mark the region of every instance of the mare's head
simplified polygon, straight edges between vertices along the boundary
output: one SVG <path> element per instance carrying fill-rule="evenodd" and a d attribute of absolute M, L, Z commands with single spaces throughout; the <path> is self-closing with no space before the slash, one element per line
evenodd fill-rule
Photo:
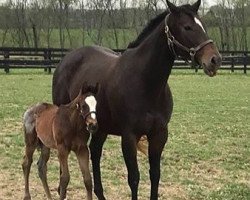
<path fill-rule="evenodd" d="M 96 86 L 88 85 L 85 81 L 84 84 L 82 86 L 78 95 L 73 101 L 76 106 L 77 110 L 81 113 L 80 114 L 83 118 L 86 125 L 86 128 L 89 132 L 94 133 L 97 131 L 98 127 L 97 119 L 96 114 L 96 108 L 97 102 L 95 97 L 99 89 L 99 85 L 97 82 Z"/>
<path fill-rule="evenodd" d="M 202 0 L 198 0 L 198 1 L 192 5 L 187 4 L 187 5 L 178 6 L 178 7 L 171 3 L 167 0 L 167 4 L 170 12 L 165 19 L 166 30 L 165 31 L 168 38 L 168 43 L 173 53 L 187 60 L 192 60 L 192 62 L 203 67 L 205 73 L 209 76 L 215 76 L 217 70 L 221 64 L 221 56 L 218 51 L 217 47 L 215 45 L 212 40 L 209 40 L 206 30 L 203 23 L 198 15 L 198 10 Z"/>

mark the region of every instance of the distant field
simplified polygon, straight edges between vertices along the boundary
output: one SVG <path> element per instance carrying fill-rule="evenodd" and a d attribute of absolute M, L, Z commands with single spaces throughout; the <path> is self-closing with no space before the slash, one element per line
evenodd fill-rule
<path fill-rule="evenodd" d="M 190 71 L 176 71 L 171 74 L 169 82 L 174 98 L 174 110 L 169 129 L 170 133 L 169 140 L 163 154 L 162 163 L 162 172 L 159 192 L 160 200 L 250 200 L 250 194 L 250 75 L 243 75 L 242 72 L 232 74 L 228 72 L 219 72 L 218 76 L 210 78 L 200 72 L 196 74 Z M 41 70 L 13 70 L 7 75 L 0 70 L 0 176 L 0 199 L 6 200 L 23 199 L 23 179 L 21 165 L 23 154 L 22 114 L 29 106 L 37 102 L 46 101 L 51 102 L 51 82 L 52 76 L 45 73 Z M 120 138 L 111 135 L 105 144 L 102 160 L 103 183 L 107 199 L 114 199 L 121 200 L 130 199 L 130 191 L 126 180 L 127 174 L 120 147 Z M 86 195 L 75 157 L 72 153 L 70 160 L 71 179 L 68 192 L 69 199 L 81 199 Z M 149 199 L 149 191 L 150 187 L 148 173 L 148 165 L 147 158 L 139 152 L 139 162 L 141 174 L 139 193 L 139 200 Z M 30 182 L 32 199 L 45 200 L 45 194 L 37 174 L 36 163 L 39 153 L 35 153 Z M 58 198 L 56 191 L 59 172 L 56 154 L 54 151 L 49 162 L 48 173 L 49 183 L 54 200 Z"/>
<path fill-rule="evenodd" d="M 72 44 L 70 44 L 70 39 L 65 30 L 65 48 L 75 48 L 80 47 L 84 45 L 89 45 L 98 44 L 99 41 L 102 46 L 104 46 L 114 48 L 125 48 L 128 44 L 129 42 L 133 41 L 136 37 L 137 35 L 135 29 L 134 30 L 126 29 L 117 29 L 118 47 L 116 45 L 115 37 L 114 33 L 112 29 L 107 29 L 102 31 L 101 34 L 101 38 L 98 42 L 97 38 L 97 32 L 96 30 L 92 30 L 91 32 L 84 31 L 84 32 L 80 29 L 70 29 L 70 32 Z M 5 38 L 5 40 L 3 37 L 3 30 L 0 29 L 0 44 L 3 46 L 9 47 L 14 46 L 14 47 L 19 46 L 17 38 L 17 33 L 12 30 L 8 32 Z M 59 29 L 53 29 L 51 33 L 50 42 L 50 47 L 60 47 L 59 33 Z M 39 46 L 42 47 L 48 47 L 48 43 L 45 32 L 40 32 L 39 37 Z M 33 38 L 31 29 L 28 33 L 30 38 L 29 41 L 31 45 L 32 48 L 33 46 Z M 4 40 L 4 44 L 3 42 L 3 38 Z M 84 42 L 83 40 L 84 37 Z"/>
<path fill-rule="evenodd" d="M 97 37 L 97 31 L 93 30 L 89 33 L 85 31 L 84 32 L 80 29 L 70 29 L 71 40 L 72 42 L 70 45 L 70 39 L 65 31 L 65 48 L 75 48 L 83 46 L 83 44 L 86 45 L 100 44 L 103 46 L 111 48 L 126 48 L 129 43 L 135 39 L 140 32 L 138 29 L 138 34 L 134 28 L 132 29 L 117 29 L 117 45 L 115 39 L 114 30 L 110 29 L 106 29 L 101 32 L 101 38 L 98 42 Z M 3 30 L 0 29 L 0 42 L 1 46 L 11 47 L 11 46 L 15 47 L 20 46 L 17 39 L 17 34 L 14 30 L 10 30 L 4 38 Z M 213 27 L 209 27 L 208 32 L 209 36 L 216 42 L 220 50 L 221 49 L 219 45 L 221 45 L 220 40 L 220 35 L 219 28 Z M 50 42 L 50 47 L 60 47 L 59 36 L 59 29 L 53 29 L 51 33 Z M 48 43 L 45 32 L 41 31 L 39 34 L 39 47 L 48 47 Z M 33 38 L 31 29 L 28 33 L 29 37 L 29 41 L 32 48 L 33 46 Z M 248 36 L 248 48 L 250 48 L 250 40 Z M 248 29 L 248 35 L 250 35 L 250 26 Z M 233 46 L 231 44 L 231 50 L 235 50 Z"/>

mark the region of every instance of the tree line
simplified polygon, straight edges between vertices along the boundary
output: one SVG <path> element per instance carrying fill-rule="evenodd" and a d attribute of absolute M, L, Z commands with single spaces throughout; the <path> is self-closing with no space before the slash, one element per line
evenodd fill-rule
<path fill-rule="evenodd" d="M 0 6 L 0 38 L 1 46 L 38 47 L 49 47 L 72 48 L 84 45 L 94 44 L 107 46 L 111 48 L 125 48 L 129 42 L 137 36 L 149 20 L 166 9 L 165 0 L 8 0 Z M 208 1 L 203 0 L 200 13 L 207 26 L 209 34 L 216 42 L 220 49 L 225 50 L 248 50 L 250 43 L 249 35 L 250 33 L 250 4 L 249 0 L 218 0 L 217 5 L 209 6 Z M 175 4 L 191 3 L 194 1 L 180 0 L 174 0 Z"/>

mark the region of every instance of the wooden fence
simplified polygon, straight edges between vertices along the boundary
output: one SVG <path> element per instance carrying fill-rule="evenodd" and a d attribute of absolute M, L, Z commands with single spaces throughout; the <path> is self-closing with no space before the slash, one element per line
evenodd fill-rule
<path fill-rule="evenodd" d="M 10 73 L 10 69 L 20 68 L 18 69 L 37 68 L 41 68 L 50 73 L 52 68 L 55 68 L 62 58 L 70 49 L 50 48 L 18 48 L 2 47 L 0 50 L 0 68 L 3 69 L 6 73 Z M 222 61 L 222 65 L 220 69 L 225 70 L 231 70 L 232 73 L 236 70 L 242 70 L 246 74 L 249 69 L 250 71 L 250 51 L 221 51 L 222 57 L 223 57 Z M 177 60 L 174 65 L 174 69 L 194 69 L 189 66 L 182 60 Z M 120 52 L 125 51 L 122 49 L 115 49 L 116 52 Z M 196 73 L 199 69 L 195 69 Z"/>

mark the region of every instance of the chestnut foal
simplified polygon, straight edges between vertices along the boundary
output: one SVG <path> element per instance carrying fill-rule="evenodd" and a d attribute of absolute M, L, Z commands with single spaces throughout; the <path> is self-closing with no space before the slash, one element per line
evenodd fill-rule
<path fill-rule="evenodd" d="M 51 148 L 57 149 L 59 162 L 60 162 L 60 181 L 58 190 L 61 200 L 66 198 L 66 189 L 70 179 L 68 164 L 68 156 L 71 150 L 76 154 L 83 177 L 85 186 L 87 191 L 87 199 L 92 200 L 92 181 L 89 166 L 89 152 L 87 144 L 90 134 L 96 132 L 98 127 L 96 116 L 96 101 L 95 96 L 98 90 L 98 84 L 94 87 L 88 85 L 84 83 L 77 97 L 67 105 L 58 106 L 46 103 L 39 103 L 26 111 L 24 115 L 24 122 L 25 154 L 22 166 L 25 180 L 25 195 L 24 200 L 31 199 L 29 188 L 29 175 L 35 149 L 39 147 L 41 150 L 41 154 L 38 163 L 38 172 L 48 199 L 52 199 L 50 191 L 47 182 L 47 162 L 49 158 Z"/>

